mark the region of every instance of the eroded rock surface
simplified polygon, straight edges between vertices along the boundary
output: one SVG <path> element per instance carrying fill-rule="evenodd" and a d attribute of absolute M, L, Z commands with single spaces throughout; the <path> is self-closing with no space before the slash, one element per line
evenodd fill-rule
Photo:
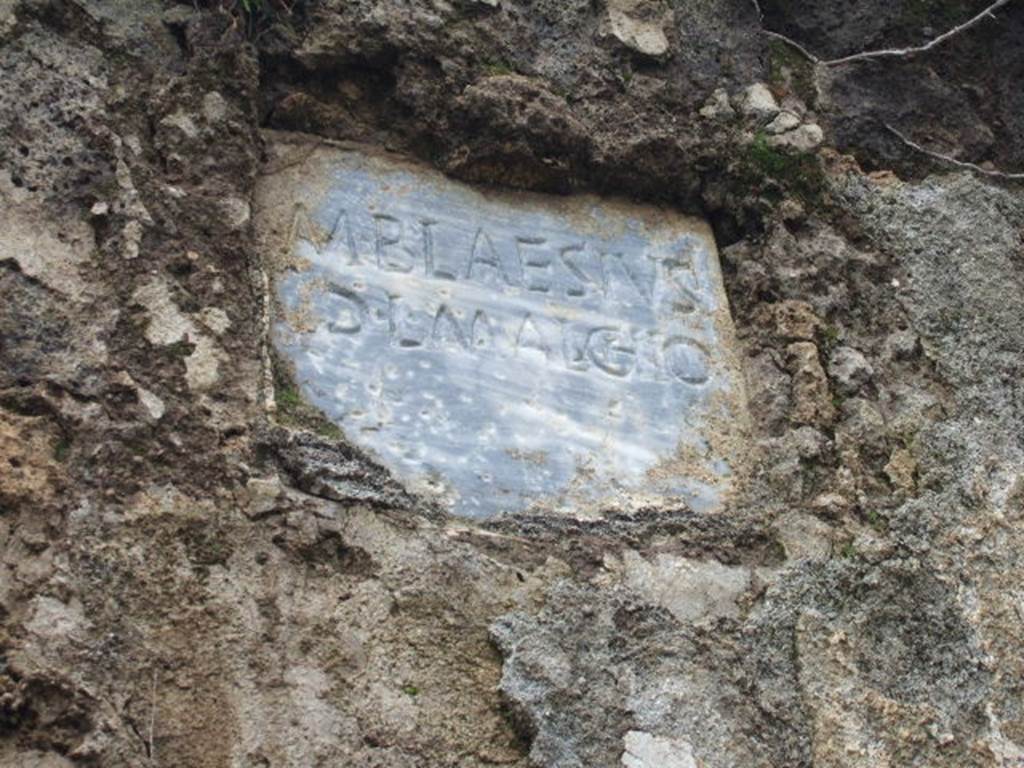
<path fill-rule="evenodd" d="M 924 41 L 981 10 L 987 3 L 643 3 L 318 0 L 261 3 L 80 0 L 0 0 L 0 404 L 0 766 L 314 766 L 759 767 L 763 766 L 1007 768 L 1024 760 L 1020 625 L 1024 512 L 1022 367 L 1024 207 L 1019 186 L 935 163 L 884 129 L 887 122 L 928 148 L 1005 171 L 1020 171 L 1020 3 L 932 50 L 908 59 L 819 69 L 762 30 L 785 33 L 822 57 Z M 670 502 L 587 515 L 528 512 L 481 521 L 453 517 L 340 431 L 291 380 L 271 336 L 277 274 L 263 224 L 281 213 L 254 195 L 258 184 L 323 149 L 351 151 L 355 141 L 486 188 L 613 195 L 708 218 L 714 230 L 747 403 L 747 435 L 726 502 L 713 511 Z M 284 161 L 265 129 L 305 134 Z"/>

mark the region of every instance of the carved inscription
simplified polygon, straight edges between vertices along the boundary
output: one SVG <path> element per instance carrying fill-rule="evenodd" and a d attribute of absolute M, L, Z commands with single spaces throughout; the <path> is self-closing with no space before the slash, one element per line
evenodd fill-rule
<path fill-rule="evenodd" d="M 555 239 L 516 232 L 499 234 L 475 223 L 444 232 L 446 222 L 424 215 L 340 211 L 329 234 L 319 237 L 306 209 L 297 205 L 292 228 L 294 248 L 336 273 L 327 283 L 335 316 L 328 320 L 328 330 L 344 335 L 383 334 L 389 347 L 407 350 L 425 348 L 453 353 L 515 359 L 532 355 L 536 360 L 571 371 L 620 378 L 639 376 L 654 381 L 702 385 L 710 377 L 709 353 L 700 340 L 684 333 L 666 334 L 634 318 L 663 311 L 685 316 L 706 311 L 698 273 L 701 255 L 693 238 L 682 238 L 669 253 L 609 251 L 594 241 Z"/>
<path fill-rule="evenodd" d="M 293 363 L 302 394 L 342 426 L 347 438 L 367 449 L 418 492 L 432 494 L 456 514 L 483 517 L 537 507 L 568 512 L 612 506 L 632 507 L 664 500 L 701 509 L 715 507 L 730 471 L 707 437 L 708 424 L 731 424 L 732 368 L 725 363 L 720 332 L 728 323 L 714 246 L 705 224 L 655 210 L 588 198 L 554 198 L 478 191 L 425 171 L 351 153 L 329 154 L 331 160 L 311 162 L 272 181 L 291 191 L 286 217 L 293 265 L 274 280 L 281 312 L 275 326 L 276 347 Z"/>

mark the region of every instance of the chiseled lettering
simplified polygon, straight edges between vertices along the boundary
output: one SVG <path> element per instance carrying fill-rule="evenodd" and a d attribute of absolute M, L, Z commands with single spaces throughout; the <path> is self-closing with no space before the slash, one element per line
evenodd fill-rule
<path fill-rule="evenodd" d="M 348 335 L 358 334 L 362 328 L 366 319 L 367 309 L 366 302 L 357 293 L 346 287 L 330 282 L 327 287 L 328 293 L 335 298 L 339 304 L 338 312 L 334 319 L 327 322 L 327 329 L 333 333 Z"/>
<path fill-rule="evenodd" d="M 515 348 L 517 353 L 521 350 L 531 350 L 542 353 L 546 360 L 550 353 L 550 348 L 543 336 L 535 319 L 531 313 L 527 312 L 523 317 L 516 338 Z"/>
<path fill-rule="evenodd" d="M 711 353 L 697 340 L 679 334 L 667 337 L 643 325 L 631 330 L 631 315 L 668 300 L 676 311 L 690 314 L 706 307 L 701 292 L 701 255 L 693 242 L 684 240 L 666 257 L 593 249 L 584 241 L 556 243 L 538 235 L 507 235 L 503 241 L 482 227 L 475 228 L 466 266 L 445 265 L 444 248 L 464 254 L 469 232 L 457 226 L 446 229 L 442 219 L 419 214 L 404 221 L 387 213 L 371 213 L 374 258 L 362 258 L 385 272 L 416 273 L 416 277 L 390 278 L 378 304 L 370 304 L 362 277 L 348 285 L 328 283 L 331 319 L 327 324 L 329 332 L 350 336 L 371 331 L 367 323 L 386 330 L 389 345 L 403 349 L 429 348 L 440 353 L 455 351 L 508 359 L 530 353 L 567 371 L 587 372 L 619 379 L 637 377 L 645 380 L 702 385 L 711 377 Z M 360 265 L 352 221 L 346 211 L 339 209 L 332 233 L 327 234 L 300 204 L 296 206 L 291 228 L 292 241 L 309 243 L 319 256 L 326 248 L 347 254 L 349 264 Z M 577 313 L 570 299 L 583 297 L 598 300 Z M 441 303 L 426 299 L 436 279 Z M 469 279 L 478 285 L 462 288 L 450 282 Z M 454 250 L 448 241 L 461 232 L 463 238 Z M 490 300 L 480 284 L 497 288 Z M 412 250 L 402 243 L 411 238 L 418 240 Z M 518 287 L 521 291 L 503 292 L 505 286 Z"/>
<path fill-rule="evenodd" d="M 487 313 L 483 310 L 477 310 L 474 314 L 471 322 L 470 331 L 470 340 L 472 348 L 481 351 L 494 348 L 497 342 L 497 338 L 495 329 Z"/>
<path fill-rule="evenodd" d="M 533 250 L 524 252 L 524 248 L 535 248 L 545 243 L 547 239 L 539 237 L 517 236 L 515 240 L 517 253 L 521 263 L 525 281 L 526 290 L 539 293 L 549 293 L 551 285 L 551 268 L 552 260 L 550 256 Z"/>
<path fill-rule="evenodd" d="M 435 273 L 434 260 L 434 241 L 431 227 L 439 223 L 437 220 L 429 218 L 421 218 L 419 221 L 421 228 L 423 244 L 424 275 L 428 277 L 441 277 Z"/>
<path fill-rule="evenodd" d="M 691 243 L 677 254 L 662 261 L 666 282 L 675 289 L 676 295 L 674 305 L 677 310 L 686 314 L 691 314 L 701 308 L 703 302 L 699 292 L 699 278 L 694 263 L 694 249 Z"/>
<path fill-rule="evenodd" d="M 586 344 L 588 337 L 588 332 L 586 328 L 580 328 L 572 323 L 562 322 L 562 348 L 564 364 L 570 370 L 584 371 L 588 369 L 589 365 L 586 358 Z"/>
<path fill-rule="evenodd" d="M 323 231 L 312 219 L 302 203 L 296 203 L 289 233 L 289 242 L 294 251 L 298 243 L 303 242 L 309 243 L 313 248 L 318 258 L 329 237 Z"/>
<path fill-rule="evenodd" d="M 402 222 L 397 218 L 387 214 L 373 214 L 375 241 L 375 252 L 377 265 L 381 270 L 405 273 L 412 272 L 413 264 L 408 257 L 403 261 L 397 253 L 400 249 L 396 247 L 401 243 L 403 229 Z"/>
<path fill-rule="evenodd" d="M 342 252 L 347 255 L 347 265 L 360 264 L 349 215 L 344 208 L 339 211 L 333 227 L 329 233 L 316 223 L 302 203 L 297 203 L 291 225 L 290 238 L 293 249 L 300 240 L 309 243 L 313 248 L 317 261 L 325 251 L 329 253 Z"/>
<path fill-rule="evenodd" d="M 477 231 L 473 241 L 470 258 L 465 271 L 465 278 L 473 278 L 473 270 L 476 265 L 486 265 L 502 276 L 505 283 L 511 286 L 517 286 L 517 282 L 509 272 L 495 247 L 491 238 L 481 226 Z"/>
<path fill-rule="evenodd" d="M 453 345 L 458 348 L 465 350 L 469 350 L 469 341 L 452 309 L 446 304 L 442 303 L 435 314 L 431 334 L 431 341 L 439 346 Z"/>
<path fill-rule="evenodd" d="M 605 269 L 606 292 L 613 291 L 613 286 L 624 283 L 632 286 L 636 295 L 640 296 L 649 306 L 653 304 L 655 273 L 653 269 L 648 275 L 640 274 L 638 270 L 630 266 L 624 258 L 624 254 L 620 252 L 602 252 L 601 256 Z M 612 281 L 610 276 L 616 272 L 625 276 L 626 280 Z M 612 264 L 611 269 L 606 265 Z"/>
<path fill-rule="evenodd" d="M 433 329 L 433 317 L 426 312 L 418 311 L 407 306 L 398 295 L 388 294 L 388 318 L 389 342 L 403 348 L 414 348 L 421 347 Z"/>
<path fill-rule="evenodd" d="M 636 350 L 628 336 L 618 328 L 613 326 L 592 328 L 587 335 L 586 350 L 589 359 L 598 368 L 608 374 L 620 378 L 628 376 L 632 371 L 636 361 Z"/>
<path fill-rule="evenodd" d="M 682 336 L 673 336 L 665 340 L 663 348 L 664 366 L 669 373 L 682 382 L 690 384 L 702 384 L 708 381 L 710 374 L 709 353 L 698 341 Z"/>
<path fill-rule="evenodd" d="M 330 251 L 345 249 L 348 253 L 348 265 L 355 265 L 360 263 L 350 219 L 346 209 L 340 209 L 330 236 Z"/>
<path fill-rule="evenodd" d="M 575 298 L 582 297 L 586 294 L 586 285 L 588 284 L 602 288 L 604 280 L 603 273 L 599 283 L 585 273 L 576 261 L 575 254 L 584 252 L 586 243 L 577 243 L 561 247 L 558 251 L 560 260 L 577 283 L 566 288 L 566 296 Z M 597 265 L 601 268 L 601 260 L 597 259 Z"/>

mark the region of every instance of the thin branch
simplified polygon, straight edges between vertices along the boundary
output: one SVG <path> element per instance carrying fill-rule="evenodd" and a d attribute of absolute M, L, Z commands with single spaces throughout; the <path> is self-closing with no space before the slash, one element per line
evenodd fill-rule
<path fill-rule="evenodd" d="M 926 52 L 978 24 L 986 18 L 995 18 L 994 12 L 1014 0 L 998 0 L 970 19 L 920 46 L 897 49 L 883 49 L 861 52 L 837 59 L 825 60 L 818 57 L 801 44 L 783 34 L 763 29 L 764 16 L 758 0 L 751 0 L 762 24 L 762 34 L 779 40 L 793 48 L 814 64 L 832 67 L 859 61 L 882 58 L 907 58 L 919 53 Z"/>
<path fill-rule="evenodd" d="M 918 53 L 926 52 L 957 35 L 975 26 L 988 17 L 995 18 L 993 12 L 1013 1 L 1011 0 L 997 0 L 974 17 L 938 36 L 921 46 L 898 49 L 884 49 L 862 52 L 844 57 L 822 62 L 825 66 L 831 67 L 853 62 L 886 57 L 905 58 Z"/>
<path fill-rule="evenodd" d="M 805 47 L 788 37 L 779 33 L 767 30 L 762 30 L 762 33 L 766 36 L 779 40 L 784 43 L 793 48 L 805 57 L 813 64 L 817 65 L 823 62 Z"/>
<path fill-rule="evenodd" d="M 764 16 L 763 11 L 758 0 L 751 0 L 753 6 L 757 14 L 759 22 L 761 25 L 761 33 L 768 37 L 776 39 L 793 48 L 815 65 L 820 64 L 820 59 L 799 43 L 792 39 L 786 36 L 776 32 L 764 29 Z"/>
<path fill-rule="evenodd" d="M 959 160 L 927 149 L 913 141 L 889 124 L 885 124 L 886 129 L 899 138 L 904 144 L 918 152 L 937 160 L 990 177 L 1011 180 L 1024 180 L 1024 173 L 1008 173 L 996 170 L 985 169 L 974 163 Z"/>
<path fill-rule="evenodd" d="M 975 26 L 987 18 L 996 18 L 994 12 L 1014 0 L 998 0 L 967 21 L 950 29 L 921 46 L 898 49 L 883 49 L 863 52 L 832 60 L 822 60 L 796 41 L 784 35 L 763 28 L 764 16 L 759 0 L 751 0 L 762 26 L 761 32 L 766 36 L 779 40 L 797 51 L 813 64 L 831 67 L 853 62 L 887 57 L 896 58 L 905 58 L 930 50 Z M 1024 180 L 1024 173 L 1010 173 L 986 169 L 974 163 L 964 161 L 929 150 L 913 141 L 889 124 L 885 124 L 886 128 L 910 148 L 933 159 L 989 177 L 1015 181 Z"/>

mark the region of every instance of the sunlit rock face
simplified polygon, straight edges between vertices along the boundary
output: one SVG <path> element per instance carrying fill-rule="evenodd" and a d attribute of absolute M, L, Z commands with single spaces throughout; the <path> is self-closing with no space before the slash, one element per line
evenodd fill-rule
<path fill-rule="evenodd" d="M 718 506 L 730 483 L 730 459 L 743 405 L 733 361 L 731 328 L 713 239 L 705 222 L 661 210 L 591 197 L 554 197 L 494 191 L 462 185 L 421 167 L 385 156 L 320 149 L 299 163 L 268 178 L 262 197 L 286 230 L 285 259 L 275 267 L 276 318 L 273 331 L 278 350 L 292 363 L 303 396 L 338 423 L 349 440 L 372 453 L 414 492 L 430 495 L 456 514 L 478 518 L 525 510 L 595 514 L 602 510 L 685 503 L 700 510 Z"/>

